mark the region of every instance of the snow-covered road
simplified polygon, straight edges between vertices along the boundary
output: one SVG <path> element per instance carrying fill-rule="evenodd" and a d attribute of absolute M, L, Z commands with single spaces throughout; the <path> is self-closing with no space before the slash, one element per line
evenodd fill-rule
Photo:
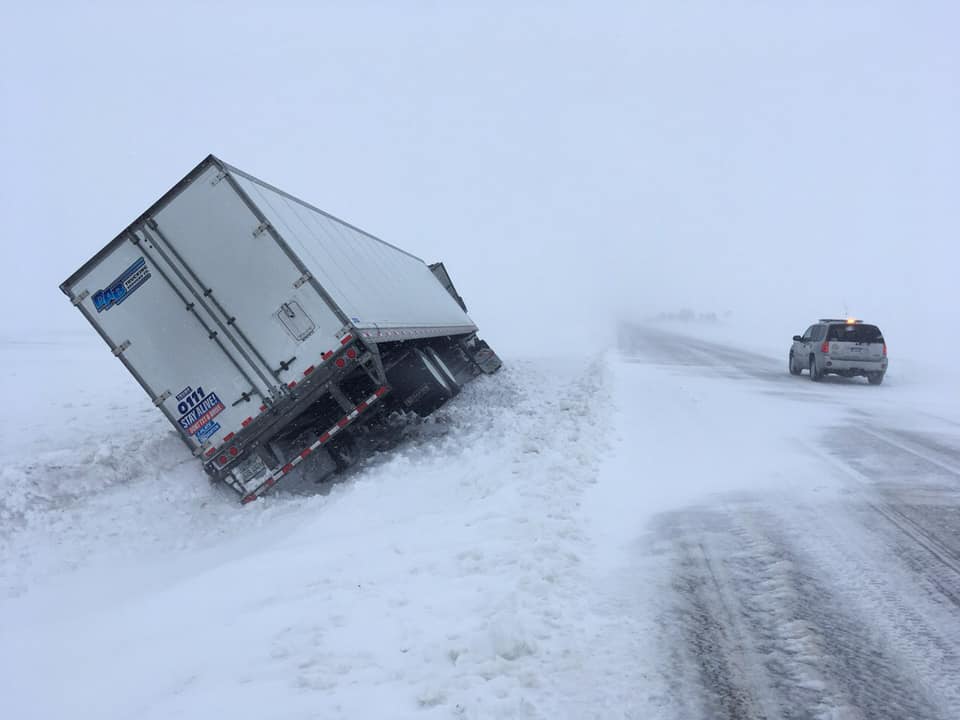
<path fill-rule="evenodd" d="M 509 358 L 503 373 L 474 383 L 394 452 L 313 495 L 281 493 L 241 508 L 229 492 L 211 486 L 153 407 L 101 346 L 85 340 L 0 345 L 5 395 L 11 408 L 0 426 L 0 689 L 5 715 L 18 718 L 441 718 L 777 718 L 955 718 L 960 709 L 960 417 L 949 405 L 892 375 L 881 388 L 839 379 L 817 384 L 787 375 L 784 362 L 727 345 L 650 330 L 624 332 L 620 351 L 591 357 Z"/>
<path fill-rule="evenodd" d="M 656 666 L 666 687 L 667 716 L 707 718 L 960 718 L 960 472 L 960 428 L 955 417 L 931 416 L 923 399 L 895 382 L 872 389 L 861 380 L 830 379 L 820 385 L 787 375 L 782 363 L 720 345 L 647 330 L 631 332 L 624 341 L 636 369 L 621 369 L 620 378 L 638 391 L 657 377 L 677 403 L 674 413 L 690 413 L 684 420 L 667 417 L 655 443 L 643 443 L 634 460 L 639 466 L 651 446 L 671 483 L 688 492 L 692 475 L 723 488 L 718 495 L 660 513 L 652 521 L 643 556 L 660 558 L 660 572 L 643 571 L 660 582 L 646 605 L 658 604 L 659 649 Z M 672 443 L 669 436 L 685 427 L 693 432 Z"/>

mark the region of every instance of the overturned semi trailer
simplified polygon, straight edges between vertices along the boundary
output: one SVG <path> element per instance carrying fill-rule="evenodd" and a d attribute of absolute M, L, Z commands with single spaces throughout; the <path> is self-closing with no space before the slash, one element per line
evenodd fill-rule
<path fill-rule="evenodd" d="M 226 483 L 249 503 L 317 452 L 342 469 L 351 433 L 391 409 L 429 415 L 478 374 L 496 372 L 501 363 L 495 352 L 477 336 L 477 330 L 442 263 L 427 266 L 422 260 L 219 160 L 211 154 L 60 286 L 161 410 L 212 478 Z"/>

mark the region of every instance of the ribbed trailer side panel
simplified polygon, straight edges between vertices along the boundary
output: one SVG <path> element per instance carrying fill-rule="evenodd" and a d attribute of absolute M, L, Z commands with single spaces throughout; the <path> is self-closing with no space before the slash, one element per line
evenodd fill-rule
<path fill-rule="evenodd" d="M 468 333 L 477 327 L 440 284 L 422 260 L 388 244 L 238 170 L 227 167 L 239 185 L 345 314 L 356 328 L 375 331 L 402 328 L 428 328 L 442 334 Z"/>

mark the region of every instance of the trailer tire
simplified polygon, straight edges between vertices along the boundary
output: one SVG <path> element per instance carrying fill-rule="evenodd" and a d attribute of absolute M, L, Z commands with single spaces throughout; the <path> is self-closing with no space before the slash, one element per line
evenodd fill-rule
<path fill-rule="evenodd" d="M 435 366 L 447 380 L 447 383 L 451 390 L 454 396 L 461 390 L 461 384 L 456 378 L 454 374 L 437 352 L 433 347 L 428 346 L 426 349 L 426 354 L 432 361 Z"/>
<path fill-rule="evenodd" d="M 451 382 L 429 355 L 418 348 L 416 352 L 424 366 L 430 373 L 448 397 L 452 397 L 456 394 L 458 387 L 455 383 L 451 386 Z"/>

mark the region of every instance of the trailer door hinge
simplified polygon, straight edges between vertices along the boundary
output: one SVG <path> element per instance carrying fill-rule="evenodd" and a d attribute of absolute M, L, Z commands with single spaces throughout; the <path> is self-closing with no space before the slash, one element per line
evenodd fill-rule
<path fill-rule="evenodd" d="M 118 346 L 111 351 L 114 355 L 119 357 L 125 350 L 129 348 L 131 344 L 129 340 L 125 340 Z"/>
<path fill-rule="evenodd" d="M 270 223 L 266 222 L 261 222 L 253 231 L 253 237 L 257 237 L 270 229 L 271 227 Z"/>
<path fill-rule="evenodd" d="M 305 271 L 293 284 L 293 288 L 299 288 L 308 281 L 312 278 L 311 272 Z"/>
<path fill-rule="evenodd" d="M 221 182 L 226 176 L 226 172 L 220 171 L 210 182 L 210 186 L 215 186 Z"/>
<path fill-rule="evenodd" d="M 153 404 L 159 407 L 166 399 L 170 397 L 171 393 L 169 390 L 162 392 L 157 398 L 154 399 Z"/>
<path fill-rule="evenodd" d="M 287 371 L 297 359 L 295 355 L 288 360 L 280 362 L 280 369 L 274 370 L 274 374 L 278 374 L 281 372 Z"/>
<path fill-rule="evenodd" d="M 255 393 L 255 389 L 251 388 L 251 390 L 245 392 L 235 401 L 230 405 L 233 407 L 237 406 L 242 402 L 249 402 Z"/>
<path fill-rule="evenodd" d="M 146 221 L 147 226 L 152 230 L 157 231 L 158 229 L 158 225 L 155 219 L 151 218 L 147 218 Z"/>
<path fill-rule="evenodd" d="M 71 301 L 74 306 L 78 306 L 83 300 L 89 296 L 89 290 L 84 290 L 80 293 Z"/>

